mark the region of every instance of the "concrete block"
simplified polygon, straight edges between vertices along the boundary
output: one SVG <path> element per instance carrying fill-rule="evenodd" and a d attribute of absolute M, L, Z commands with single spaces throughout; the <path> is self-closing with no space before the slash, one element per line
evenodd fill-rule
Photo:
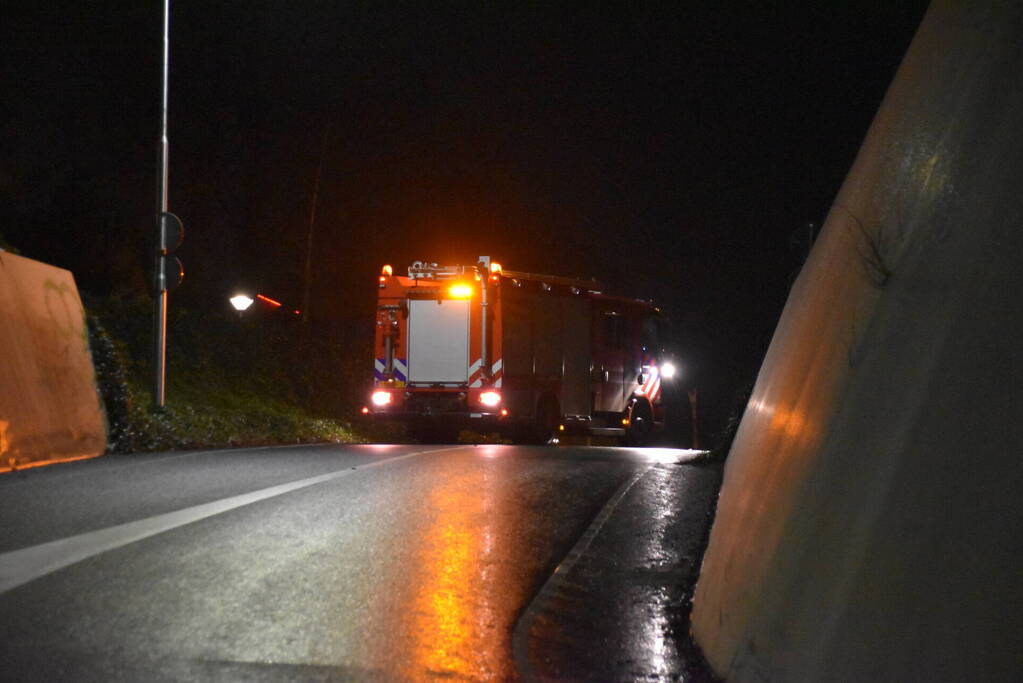
<path fill-rule="evenodd" d="M 0 420 L 0 471 L 101 455 L 106 449 L 106 428 L 96 384 L 83 308 L 72 274 L 68 271 L 0 250 Z"/>
<path fill-rule="evenodd" d="M 1020 340 L 1023 336 L 1023 227 L 1023 4 L 1005 1 L 933 2 L 890 88 L 808 261 L 792 289 L 729 455 L 718 510 L 694 598 L 693 633 L 714 669 L 729 681 L 1020 681 L 1023 645 L 1022 516 L 1018 500 L 1023 482 Z"/>

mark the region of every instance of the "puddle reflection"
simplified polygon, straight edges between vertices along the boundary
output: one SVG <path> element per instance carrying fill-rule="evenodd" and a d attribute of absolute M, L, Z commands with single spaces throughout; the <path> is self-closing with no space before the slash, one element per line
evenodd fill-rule
<path fill-rule="evenodd" d="M 488 451 L 478 454 L 489 459 L 476 462 L 474 467 L 456 470 L 430 491 L 422 506 L 425 522 L 411 557 L 415 565 L 410 600 L 411 607 L 410 630 L 414 646 L 405 671 L 413 679 L 424 675 L 473 679 L 506 678 L 511 675 L 510 631 L 513 619 L 522 598 L 523 586 L 513 567 L 514 557 L 504 556 L 512 547 L 516 502 L 510 490 L 508 473 L 501 472 L 500 460 L 488 460 L 496 454 Z"/>

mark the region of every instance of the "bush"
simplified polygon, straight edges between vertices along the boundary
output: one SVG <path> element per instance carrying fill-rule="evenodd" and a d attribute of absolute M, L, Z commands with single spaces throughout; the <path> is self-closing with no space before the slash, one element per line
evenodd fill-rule
<path fill-rule="evenodd" d="M 0 234 L 0 251 L 7 251 L 16 254 L 20 254 L 19 250 L 6 241 L 2 234 Z"/>
<path fill-rule="evenodd" d="M 104 408 L 108 427 L 108 451 L 113 452 L 124 452 L 132 449 L 131 428 L 131 412 L 132 400 L 128 377 L 128 364 L 123 346 L 113 339 L 96 316 L 88 313 L 86 317 L 89 340 L 101 403 Z"/>
<path fill-rule="evenodd" d="M 111 452 L 125 452 L 265 444 L 361 440 L 347 421 L 357 413 L 370 362 L 356 358 L 364 352 L 369 357 L 368 341 L 363 343 L 360 336 L 323 326 L 307 327 L 286 316 L 253 316 L 247 319 L 175 308 L 169 323 L 167 359 L 166 409 L 152 410 L 149 392 L 152 303 L 146 300 L 91 299 L 86 296 L 90 336 L 99 388 L 109 422 Z"/>

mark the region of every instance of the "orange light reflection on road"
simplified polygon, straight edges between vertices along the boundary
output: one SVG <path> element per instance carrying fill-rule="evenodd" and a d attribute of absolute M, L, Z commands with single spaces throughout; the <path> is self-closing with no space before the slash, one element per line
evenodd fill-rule
<path fill-rule="evenodd" d="M 433 515 L 424 531 L 417 554 L 422 565 L 419 574 L 423 578 L 413 590 L 413 632 L 419 634 L 409 665 L 413 676 L 439 676 L 475 680 L 501 673 L 510 661 L 510 620 L 515 611 L 501 604 L 512 598 L 518 592 L 505 584 L 515 580 L 500 571 L 504 565 L 494 554 L 494 537 L 502 538 L 500 506 L 498 501 L 505 479 L 492 467 L 469 467 L 458 476 L 448 479 L 444 487 L 434 489 L 422 507 Z"/>

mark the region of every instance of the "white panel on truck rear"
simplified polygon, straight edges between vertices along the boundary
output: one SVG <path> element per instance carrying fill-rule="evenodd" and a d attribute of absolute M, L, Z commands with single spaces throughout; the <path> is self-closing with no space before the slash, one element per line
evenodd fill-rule
<path fill-rule="evenodd" d="M 416 300 L 409 300 L 408 367 L 408 378 L 410 383 L 466 383 L 468 379 L 468 350 L 469 300 Z"/>

